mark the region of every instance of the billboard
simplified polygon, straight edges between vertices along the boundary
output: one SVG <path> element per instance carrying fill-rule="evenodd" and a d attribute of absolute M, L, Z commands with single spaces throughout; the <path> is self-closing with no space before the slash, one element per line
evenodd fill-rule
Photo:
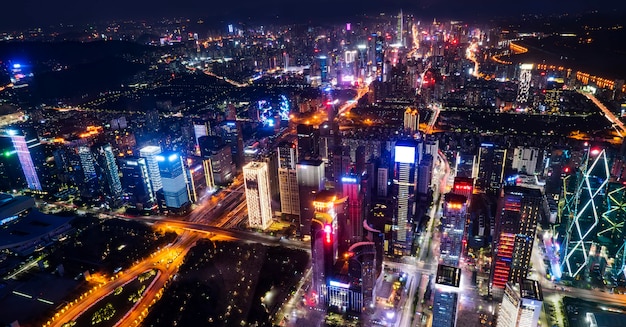
<path fill-rule="evenodd" d="M 395 162 L 402 163 L 406 163 L 415 164 L 415 155 L 416 149 L 415 147 L 407 146 L 395 146 Z"/>

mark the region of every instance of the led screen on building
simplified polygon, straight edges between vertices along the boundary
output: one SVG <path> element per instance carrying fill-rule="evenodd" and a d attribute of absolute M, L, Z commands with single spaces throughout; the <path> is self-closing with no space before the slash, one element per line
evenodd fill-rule
<path fill-rule="evenodd" d="M 414 164 L 415 162 L 415 151 L 416 151 L 415 147 L 405 146 L 396 146 L 395 149 L 395 162 L 403 163 L 407 163 Z"/>

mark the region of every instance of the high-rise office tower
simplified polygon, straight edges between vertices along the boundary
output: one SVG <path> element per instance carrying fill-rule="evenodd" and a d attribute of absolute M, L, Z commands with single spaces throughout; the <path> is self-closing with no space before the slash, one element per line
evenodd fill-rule
<path fill-rule="evenodd" d="M 311 221 L 314 217 L 314 212 L 311 206 L 315 198 L 315 194 L 324 189 L 325 180 L 324 175 L 324 163 L 320 160 L 304 160 L 296 164 L 298 185 L 299 189 L 300 206 L 299 227 L 299 232 L 302 235 L 310 235 L 311 231 Z"/>
<path fill-rule="evenodd" d="M 323 190 L 315 194 L 312 203 L 309 205 L 314 213 L 314 217 L 310 223 L 311 229 L 312 255 L 312 282 L 314 290 L 320 295 L 319 299 L 319 303 L 325 303 L 328 299 L 327 284 L 330 278 L 333 274 L 333 268 L 339 256 L 339 250 L 341 239 L 342 230 L 338 215 L 344 202 L 337 197 L 335 193 L 331 191 Z"/>
<path fill-rule="evenodd" d="M 311 125 L 298 124 L 296 128 L 298 140 L 297 142 L 298 148 L 298 160 L 300 161 L 308 159 L 317 159 L 319 155 L 319 136 L 320 132 Z"/>
<path fill-rule="evenodd" d="M 420 162 L 418 166 L 417 193 L 422 194 L 426 194 L 429 192 L 432 180 L 433 162 L 433 156 L 429 154 L 425 154 Z"/>
<path fill-rule="evenodd" d="M 26 182 L 28 188 L 35 191 L 41 191 L 43 190 L 38 173 L 37 168 L 33 161 L 31 151 L 39 151 L 42 149 L 35 149 L 41 146 L 41 144 L 36 136 L 28 136 L 23 133 L 13 129 L 6 130 L 6 135 L 11 139 L 19 160 Z"/>
<path fill-rule="evenodd" d="M 404 16 L 402 10 L 400 10 L 400 12 L 398 16 L 397 28 L 397 32 L 396 43 L 400 45 L 401 47 L 405 45 L 404 40 Z"/>
<path fill-rule="evenodd" d="M 518 107 L 524 109 L 528 105 L 532 75 L 533 64 L 521 64 L 519 72 L 519 82 L 517 95 L 516 99 L 516 103 Z"/>
<path fill-rule="evenodd" d="M 344 174 L 341 180 L 342 184 L 342 197 L 347 197 L 347 215 L 346 224 L 344 227 L 344 238 L 349 243 L 357 242 L 361 240 L 363 236 L 364 205 L 363 200 L 363 192 L 361 192 L 361 180 L 359 175 L 353 174 Z"/>
<path fill-rule="evenodd" d="M 251 162 L 243 167 L 243 172 L 249 221 L 248 222 L 249 226 L 253 228 L 267 229 L 272 224 L 272 216 L 269 179 L 268 170 L 268 164 L 264 162 Z"/>
<path fill-rule="evenodd" d="M 443 213 L 441 219 L 441 223 L 443 231 L 440 246 L 440 262 L 445 265 L 458 267 L 461 254 L 463 250 L 463 245 L 467 207 L 467 199 L 465 196 L 452 193 L 449 193 L 444 196 Z"/>
<path fill-rule="evenodd" d="M 280 197 L 279 176 L 278 174 L 279 160 L 277 152 L 273 151 L 263 151 L 258 160 L 256 161 L 267 163 L 268 167 L 269 188 L 269 192 L 272 205 L 272 212 L 280 211 Z M 297 183 L 297 178 L 295 182 Z"/>
<path fill-rule="evenodd" d="M 212 133 L 210 125 L 208 121 L 197 121 L 193 123 L 194 137 L 196 150 L 196 154 L 200 154 L 199 147 L 200 147 L 199 142 L 199 138 L 203 136 L 207 136 L 212 135 Z"/>
<path fill-rule="evenodd" d="M 377 270 L 378 265 L 376 244 L 373 242 L 359 242 L 353 244 L 348 251 L 350 258 L 348 263 L 349 275 L 354 284 L 361 287 L 356 288 L 356 296 L 349 297 L 348 305 L 353 311 L 361 313 L 373 307 L 375 303 L 375 285 L 379 274 Z"/>
<path fill-rule="evenodd" d="M 219 185 L 225 185 L 232 181 L 235 170 L 235 167 L 232 158 L 232 148 L 224 143 L 221 137 L 215 136 L 207 136 L 199 138 L 201 156 L 203 159 L 203 164 L 206 178 L 212 178 L 214 184 Z"/>
<path fill-rule="evenodd" d="M 223 121 L 219 127 L 220 129 L 220 135 L 226 145 L 230 146 L 231 150 L 232 159 L 237 169 L 241 169 L 244 164 L 244 152 L 243 136 L 241 127 L 238 121 Z"/>
<path fill-rule="evenodd" d="M 84 177 L 84 181 L 91 181 L 97 178 L 94 159 L 93 155 L 89 146 L 78 146 L 78 153 Z"/>
<path fill-rule="evenodd" d="M 163 193 L 166 207 L 174 211 L 181 209 L 190 204 L 188 193 L 188 189 L 187 180 L 183 163 L 182 158 L 179 154 L 175 152 L 168 151 L 156 156 L 158 164 L 163 187 Z"/>
<path fill-rule="evenodd" d="M 377 184 L 376 193 L 377 197 L 382 198 L 386 198 L 388 195 L 389 186 L 388 183 L 389 179 L 389 175 L 388 168 L 379 167 L 377 170 Z"/>
<path fill-rule="evenodd" d="M 619 274 L 623 272 L 624 266 L 624 250 L 626 246 L 624 239 L 624 215 L 618 214 L 621 209 L 626 190 L 618 184 L 611 182 L 610 165 L 607 150 L 596 147 L 590 147 L 585 150 L 585 154 L 581 164 L 574 174 L 569 176 L 571 189 L 564 189 L 564 204 L 561 216 L 567 227 L 563 243 L 564 253 L 562 263 L 562 271 L 564 275 L 573 278 L 594 278 L 603 279 L 607 268 L 607 262 L 613 261 L 614 272 Z"/>
<path fill-rule="evenodd" d="M 155 209 L 156 203 L 157 203 L 152 188 L 145 158 L 120 158 L 119 161 L 120 169 L 122 176 L 121 180 L 124 192 L 124 202 L 128 203 L 130 207 L 139 210 L 148 210 Z"/>
<path fill-rule="evenodd" d="M 161 152 L 160 146 L 146 146 L 140 149 L 140 157 L 145 158 L 148 171 L 152 187 L 153 192 L 155 193 L 163 188 L 157 157 Z"/>
<path fill-rule="evenodd" d="M 506 158 L 506 149 L 497 148 L 494 144 L 486 143 L 482 143 L 479 149 L 478 164 L 479 166 L 478 171 L 478 175 L 475 186 L 476 190 L 480 192 L 491 192 L 493 193 L 498 191 L 503 181 Z"/>
<path fill-rule="evenodd" d="M 335 146 L 335 130 L 333 129 L 334 125 L 329 122 L 325 122 L 320 124 L 318 129 L 319 133 L 319 143 L 318 152 L 319 158 L 327 164 L 330 160 L 332 155 L 332 150 Z M 302 137 L 299 136 L 299 140 L 307 139 L 304 133 Z M 300 159 L 304 159 L 301 156 Z"/>
<path fill-rule="evenodd" d="M 103 187 L 106 195 L 110 197 L 114 203 L 121 200 L 122 191 L 122 187 L 119 175 L 119 170 L 116 161 L 115 155 L 110 144 L 99 144 L 93 146 L 92 150 L 94 154 L 96 165 L 96 170 L 99 180 L 101 189 Z"/>
<path fill-rule="evenodd" d="M 333 151 L 331 163 L 332 167 L 333 174 L 332 176 L 335 189 L 340 192 L 342 189 L 342 177 L 346 174 L 348 174 L 351 165 L 350 148 L 346 146 L 337 146 Z"/>
<path fill-rule="evenodd" d="M 394 163 L 393 194 L 395 202 L 393 217 L 393 242 L 394 254 L 399 255 L 407 255 L 411 253 L 413 216 L 415 211 L 415 196 L 417 185 L 417 162 L 419 162 L 418 146 L 417 142 L 411 140 L 397 141 L 394 150 Z"/>
<path fill-rule="evenodd" d="M 543 296 L 541 287 L 538 281 L 526 279 L 522 279 L 519 283 L 507 283 L 497 319 L 497 327 L 538 327 L 540 314 L 542 310 Z"/>
<path fill-rule="evenodd" d="M 437 269 L 437 273 L 435 281 L 435 290 L 433 306 L 433 319 L 432 326 L 443 327 L 453 327 L 456 325 L 457 313 L 457 306 L 461 272 L 460 268 L 439 264 Z"/>
<path fill-rule="evenodd" d="M 329 68 L 327 62 L 327 56 L 323 55 L 318 57 L 320 69 L 320 75 L 321 81 L 322 83 L 326 82 L 328 78 Z"/>
<path fill-rule="evenodd" d="M 503 290 L 507 281 L 517 281 L 521 278 L 527 278 L 533 244 L 535 238 L 536 228 L 540 218 L 543 205 L 543 196 L 540 190 L 516 186 L 505 186 L 502 190 L 498 202 L 494 243 L 496 251 L 492 272 L 492 287 L 494 291 L 498 289 Z"/>
<path fill-rule="evenodd" d="M 278 153 L 278 175 L 280 194 L 281 211 L 283 214 L 299 216 L 300 212 L 300 204 L 299 191 L 296 166 L 297 158 L 297 146 L 293 143 L 285 142 L 278 145 L 277 151 Z"/>

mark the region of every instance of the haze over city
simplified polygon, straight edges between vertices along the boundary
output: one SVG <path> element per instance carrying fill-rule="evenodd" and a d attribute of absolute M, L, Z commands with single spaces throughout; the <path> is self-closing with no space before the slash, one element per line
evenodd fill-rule
<path fill-rule="evenodd" d="M 320 1 L 306 5 L 279 0 L 181 4 L 163 1 L 108 2 L 104 4 L 72 0 L 31 4 L 8 3 L 0 27 L 0 326 L 391 326 L 395 327 L 514 326 L 621 327 L 626 310 L 626 76 L 624 38 L 626 5 L 609 1 L 498 2 L 494 1 Z"/>

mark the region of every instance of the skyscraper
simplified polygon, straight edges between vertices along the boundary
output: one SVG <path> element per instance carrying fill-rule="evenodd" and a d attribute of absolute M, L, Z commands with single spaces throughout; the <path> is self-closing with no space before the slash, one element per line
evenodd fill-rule
<path fill-rule="evenodd" d="M 220 126 L 220 135 L 226 145 L 230 146 L 231 150 L 232 159 L 236 166 L 239 170 L 244 164 L 244 152 L 243 136 L 240 124 L 236 121 L 224 121 Z"/>
<path fill-rule="evenodd" d="M 121 180 L 124 192 L 124 202 L 128 203 L 130 207 L 139 210 L 152 210 L 156 205 L 156 199 L 152 190 L 152 188 L 145 158 L 120 158 L 119 161 L 122 176 Z"/>
<path fill-rule="evenodd" d="M 298 160 L 300 161 L 308 159 L 317 159 L 319 154 L 319 138 L 320 132 L 311 125 L 298 124 L 296 128 L 298 139 L 297 143 L 298 147 Z"/>
<path fill-rule="evenodd" d="M 232 181 L 235 170 L 235 168 L 232 157 L 232 148 L 224 143 L 221 137 L 215 136 L 204 136 L 199 139 L 200 149 L 201 155 L 203 159 L 203 164 L 205 172 L 205 176 L 212 179 L 213 183 L 219 185 L 225 185 L 231 181 Z M 207 187 L 209 184 L 207 181 Z"/>
<path fill-rule="evenodd" d="M 417 173 L 416 164 L 419 160 L 418 147 L 417 142 L 409 140 L 398 141 L 395 146 L 394 164 L 393 193 L 395 202 L 393 218 L 393 242 L 394 254 L 399 255 L 407 255 L 411 253 L 412 237 L 412 229 L 415 207 L 414 199 L 417 185 Z"/>
<path fill-rule="evenodd" d="M 43 191 L 42 187 L 31 153 L 31 149 L 32 149 L 41 145 L 37 137 L 28 137 L 23 133 L 19 132 L 16 130 L 11 129 L 6 132 L 10 138 L 17 153 L 21 168 L 22 168 L 28 188 L 35 191 Z"/>
<path fill-rule="evenodd" d="M 443 228 L 440 245 L 440 260 L 442 264 L 450 266 L 458 267 L 461 254 L 463 249 L 463 245 L 467 207 L 467 200 L 465 196 L 451 193 L 444 195 L 443 213 L 441 219 L 441 224 Z"/>
<path fill-rule="evenodd" d="M 169 151 L 156 156 L 163 185 L 163 193 L 166 207 L 174 211 L 181 209 L 189 204 L 187 180 L 183 163 L 182 158 L 178 153 Z"/>
<path fill-rule="evenodd" d="M 572 177 L 574 188 L 564 195 L 564 211 L 560 214 L 567 227 L 563 243 L 564 254 L 562 264 L 563 275 L 573 278 L 589 278 L 593 275 L 597 278 L 603 278 L 608 260 L 614 260 L 617 274 L 624 266 L 624 249 L 623 228 L 624 224 L 623 215 L 617 215 L 625 190 L 610 182 L 609 161 L 606 150 L 595 147 L 585 149 L 585 155 L 579 168 Z"/>
<path fill-rule="evenodd" d="M 244 179 L 249 221 L 248 222 L 249 226 L 253 228 L 267 229 L 272 224 L 272 216 L 268 168 L 268 164 L 264 162 L 251 162 L 243 167 L 243 173 Z"/>
<path fill-rule="evenodd" d="M 331 191 L 324 190 L 315 194 L 313 200 L 309 205 L 314 213 L 314 217 L 310 223 L 311 229 L 312 255 L 312 281 L 314 289 L 320 295 L 319 302 L 324 304 L 328 300 L 327 283 L 333 274 L 333 268 L 339 256 L 340 238 L 342 233 L 338 215 L 339 207 L 344 205 L 343 201 L 338 199 L 335 193 Z"/>
<path fill-rule="evenodd" d="M 157 157 L 161 152 L 160 146 L 147 146 L 140 149 L 140 157 L 146 158 L 146 163 L 152 187 L 153 192 L 155 193 L 163 188 Z"/>
<path fill-rule="evenodd" d="M 277 151 L 278 153 L 278 174 L 280 194 L 280 199 L 281 211 L 283 214 L 299 216 L 300 212 L 300 201 L 296 167 L 297 157 L 297 146 L 293 143 L 285 142 L 278 145 Z"/>
<path fill-rule="evenodd" d="M 498 316 L 497 327 L 534 327 L 538 326 L 540 314 L 542 310 L 543 296 L 541 287 L 538 281 L 532 280 L 524 279 L 517 283 L 507 283 Z"/>
<path fill-rule="evenodd" d="M 364 205 L 363 200 L 363 194 L 361 191 L 361 180 L 359 175 L 353 174 L 346 174 L 341 178 L 342 186 L 342 191 L 341 193 L 343 197 L 347 197 L 347 213 L 344 238 L 350 243 L 357 242 L 361 240 L 363 236 Z"/>
<path fill-rule="evenodd" d="M 456 325 L 458 296 L 461 274 L 460 268 L 439 264 L 437 268 L 437 273 L 435 281 L 435 290 L 433 306 L 433 319 L 432 326 L 443 327 L 453 327 Z"/>
<path fill-rule="evenodd" d="M 113 203 L 117 202 L 121 199 L 122 191 L 122 187 L 119 175 L 119 170 L 116 161 L 115 155 L 110 144 L 99 144 L 93 146 L 92 150 L 94 154 L 96 165 L 96 170 L 101 188 L 105 191 L 103 192 L 112 199 Z"/>
<path fill-rule="evenodd" d="M 333 177 L 333 184 L 336 190 L 341 191 L 342 189 L 341 185 L 343 176 L 349 173 L 351 162 L 350 151 L 350 147 L 346 146 L 336 146 L 333 150 L 331 163 L 332 167 Z"/>
<path fill-rule="evenodd" d="M 506 156 L 506 149 L 501 149 L 490 143 L 482 143 L 479 149 L 478 164 L 479 166 L 478 171 L 478 175 L 475 186 L 476 190 L 480 192 L 498 192 L 503 181 Z"/>
<path fill-rule="evenodd" d="M 498 289 L 503 290 L 507 281 L 516 281 L 527 277 L 536 230 L 543 206 L 543 196 L 540 190 L 516 186 L 505 186 L 502 190 L 498 202 L 494 242 L 496 249 L 496 253 L 492 271 L 492 286 L 494 290 Z"/>
<path fill-rule="evenodd" d="M 324 189 L 324 163 L 320 160 L 304 160 L 296 164 L 299 191 L 300 205 L 299 228 L 299 233 L 302 235 L 310 235 L 311 231 L 311 222 L 314 217 L 314 212 L 311 205 L 312 205 L 316 193 Z"/>

